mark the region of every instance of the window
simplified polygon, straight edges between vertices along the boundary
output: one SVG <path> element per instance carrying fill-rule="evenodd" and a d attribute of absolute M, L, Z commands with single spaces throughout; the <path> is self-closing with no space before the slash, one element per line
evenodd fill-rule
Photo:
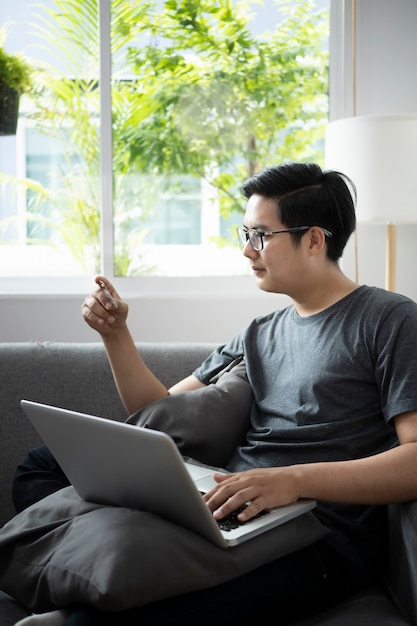
<path fill-rule="evenodd" d="M 40 73 L 34 93 L 23 97 L 17 136 L 0 138 L 0 173 L 25 182 L 4 183 L 5 191 L 0 201 L 0 274 L 4 277 L 83 277 L 102 271 L 111 277 L 194 276 L 244 275 L 247 267 L 234 240 L 234 227 L 241 223 L 244 205 L 238 189 L 243 180 L 259 166 L 286 160 L 323 160 L 323 136 L 328 114 L 328 0 L 309 2 L 295 0 L 278 9 L 273 0 L 250 4 L 250 14 L 238 0 L 215 3 L 211 0 L 131 3 L 127 0 L 92 0 L 41 2 L 40 6 L 6 0 L 0 10 L 0 23 L 11 20 L 7 42 L 20 51 L 20 41 L 29 41 L 25 53 L 37 64 L 36 47 L 42 42 L 48 70 Z M 31 23 L 39 24 L 35 35 Z"/>

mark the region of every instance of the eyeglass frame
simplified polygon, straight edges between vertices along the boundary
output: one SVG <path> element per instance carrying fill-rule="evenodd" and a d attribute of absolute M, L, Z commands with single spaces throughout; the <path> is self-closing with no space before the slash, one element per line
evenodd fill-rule
<path fill-rule="evenodd" d="M 314 226 L 305 226 L 293 227 L 276 231 L 259 231 L 256 229 L 248 229 L 244 227 L 237 227 L 236 230 L 238 239 L 242 246 L 244 247 L 248 241 L 254 251 L 261 252 L 264 248 L 264 236 L 285 233 L 290 233 L 294 232 L 307 231 Z M 260 242 L 260 246 L 255 247 L 252 242 L 250 238 L 250 232 L 256 233 L 259 238 Z M 334 234 L 326 228 L 320 226 L 319 228 L 322 230 L 326 237 L 331 238 Z"/>

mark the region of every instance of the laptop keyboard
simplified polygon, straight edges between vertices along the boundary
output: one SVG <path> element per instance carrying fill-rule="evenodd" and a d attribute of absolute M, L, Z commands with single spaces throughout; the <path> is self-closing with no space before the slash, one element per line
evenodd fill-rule
<path fill-rule="evenodd" d="M 262 511 L 253 517 L 249 520 L 243 521 L 239 520 L 237 516 L 238 516 L 241 511 L 243 511 L 246 506 L 245 504 L 240 507 L 219 520 L 216 520 L 220 530 L 225 531 L 230 531 L 235 529 L 249 522 L 257 519 L 267 514 L 270 511 L 266 510 Z M 203 497 L 204 492 L 199 492 Z"/>
<path fill-rule="evenodd" d="M 263 511 L 254 516 L 250 520 L 244 521 L 239 520 L 237 516 L 245 507 L 245 505 L 234 511 L 223 518 L 219 520 L 216 520 L 219 526 L 222 531 L 230 531 L 235 529 L 243 525 L 248 521 L 252 521 L 268 513 L 268 511 Z"/>

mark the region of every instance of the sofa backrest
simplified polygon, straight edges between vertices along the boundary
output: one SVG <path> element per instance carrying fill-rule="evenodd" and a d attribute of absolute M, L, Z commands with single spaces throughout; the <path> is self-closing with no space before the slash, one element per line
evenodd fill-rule
<path fill-rule="evenodd" d="M 20 406 L 21 398 L 124 421 L 127 416 L 116 389 L 103 345 L 99 343 L 85 343 L 25 342 L 0 344 L 0 396 L 1 400 L 0 417 L 0 527 L 14 514 L 11 498 L 11 484 L 13 473 L 17 464 L 31 448 L 41 445 L 41 440 L 29 422 Z M 145 361 L 161 381 L 168 387 L 191 373 L 214 348 L 214 344 L 137 343 Z"/>

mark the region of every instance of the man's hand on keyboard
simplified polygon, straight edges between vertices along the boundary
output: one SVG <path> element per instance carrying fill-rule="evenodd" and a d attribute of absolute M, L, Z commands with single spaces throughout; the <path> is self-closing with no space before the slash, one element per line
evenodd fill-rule
<path fill-rule="evenodd" d="M 224 475 L 214 474 L 213 477 L 218 484 L 210 491 L 205 494 L 204 498 L 215 517 L 218 521 L 243 506 L 237 517 L 242 522 L 247 521 L 262 511 L 291 503 L 297 500 L 300 496 L 296 488 L 296 481 L 291 472 L 291 468 L 285 467 L 283 468 L 262 468 Z"/>

